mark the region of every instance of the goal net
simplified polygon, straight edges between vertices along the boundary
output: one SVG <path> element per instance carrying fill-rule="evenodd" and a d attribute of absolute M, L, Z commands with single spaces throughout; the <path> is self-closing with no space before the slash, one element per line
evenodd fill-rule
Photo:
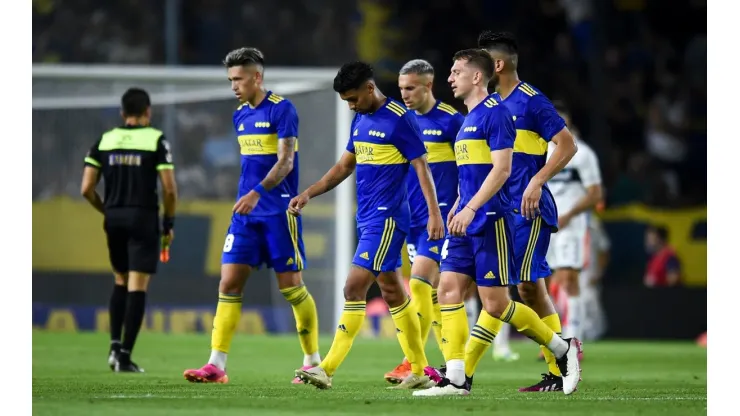
<path fill-rule="evenodd" d="M 208 305 L 214 303 L 220 253 L 236 192 L 240 168 L 239 150 L 232 123 L 232 116 L 237 104 L 223 67 L 176 68 L 144 66 L 33 65 L 33 198 L 37 204 L 61 198 L 78 198 L 83 156 L 101 133 L 121 123 L 120 97 L 127 88 L 134 86 L 146 89 L 152 98 L 152 125 L 164 131 L 172 146 L 180 199 L 176 245 L 193 246 L 180 251 L 193 254 L 177 259 L 174 245 L 172 264 L 165 265 L 153 282 L 151 302 L 178 303 L 167 296 L 181 297 L 183 303 Z M 316 181 L 336 162 L 344 149 L 350 128 L 351 112 L 331 89 L 334 69 L 268 68 L 265 74 L 266 88 L 293 101 L 299 116 L 300 191 Z M 309 264 L 303 276 L 316 301 L 322 330 L 329 331 L 335 326 L 344 301 L 342 290 L 354 249 L 354 181 L 351 177 L 331 193 L 311 201 L 303 216 L 304 241 Z M 280 294 L 272 272 L 263 269 L 250 278 L 245 290 L 245 309 L 250 307 L 250 301 L 269 307 L 283 307 L 287 304 Z M 207 218 L 208 227 L 199 227 L 192 218 Z M 188 277 L 178 281 L 178 270 L 195 269 L 188 272 Z M 206 259 L 202 268 L 193 259 L 200 256 Z M 175 287 L 174 294 L 164 294 Z M 196 252 L 200 247 L 208 253 Z"/>

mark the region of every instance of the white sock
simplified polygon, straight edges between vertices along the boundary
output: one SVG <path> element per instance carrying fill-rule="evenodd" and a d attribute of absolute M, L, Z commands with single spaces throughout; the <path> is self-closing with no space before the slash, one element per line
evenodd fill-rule
<path fill-rule="evenodd" d="M 569 348 L 569 344 L 559 336 L 555 334 L 552 339 L 547 345 L 547 347 L 555 356 L 558 359 L 562 358 L 567 352 Z"/>
<path fill-rule="evenodd" d="M 495 336 L 493 344 L 495 352 L 504 352 L 509 351 L 509 340 L 510 330 L 511 326 L 505 322 L 501 327 L 500 332 Z"/>
<path fill-rule="evenodd" d="M 213 365 L 222 370 L 225 370 L 225 366 L 227 358 L 227 353 L 213 349 L 211 353 L 208 363 Z"/>
<path fill-rule="evenodd" d="M 450 381 L 453 384 L 460 386 L 464 385 L 465 379 L 465 364 L 464 360 L 460 359 L 455 359 L 447 361 L 446 366 L 446 376 Z"/>
<path fill-rule="evenodd" d="M 476 296 L 464 301 L 465 308 L 469 325 L 469 330 L 471 332 L 477 320 L 479 313 L 479 303 L 478 299 Z"/>
<path fill-rule="evenodd" d="M 582 301 L 580 296 L 568 296 L 567 301 L 568 316 L 567 317 L 567 324 L 564 333 L 564 338 L 569 338 L 573 337 L 581 339 L 583 335 L 582 332 L 584 317 L 584 310 Z"/>
<path fill-rule="evenodd" d="M 316 366 L 320 364 L 321 360 L 319 353 L 318 352 L 318 351 L 312 354 L 308 354 L 304 355 L 303 366 Z"/>

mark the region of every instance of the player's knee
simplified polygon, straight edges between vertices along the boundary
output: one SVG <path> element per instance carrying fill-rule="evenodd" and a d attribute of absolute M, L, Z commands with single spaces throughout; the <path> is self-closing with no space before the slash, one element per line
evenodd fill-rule
<path fill-rule="evenodd" d="M 278 289 L 285 289 L 300 286 L 302 283 L 302 276 L 300 271 L 291 271 L 293 272 L 276 273 L 278 284 Z"/>
<path fill-rule="evenodd" d="M 559 277 L 558 281 L 561 285 L 564 291 L 569 295 L 574 296 L 579 294 L 579 272 L 574 269 L 562 269 L 558 271 L 559 273 Z"/>
<path fill-rule="evenodd" d="M 465 299 L 467 288 L 466 286 L 457 281 L 444 278 L 440 280 L 437 291 L 439 303 L 446 305 L 462 303 Z"/>
<path fill-rule="evenodd" d="M 347 283 L 344 287 L 344 295 L 345 301 L 355 302 L 360 301 L 366 300 L 366 293 L 363 293 L 358 286 Z"/>
<path fill-rule="evenodd" d="M 523 282 L 517 286 L 518 292 L 521 298 L 524 303 L 530 305 L 536 303 L 538 300 L 538 291 L 536 283 L 532 282 Z"/>
<path fill-rule="evenodd" d="M 495 318 L 499 318 L 501 317 L 511 301 L 509 296 L 507 287 L 487 287 L 485 288 L 479 288 L 479 292 L 481 299 L 482 309 Z"/>
<path fill-rule="evenodd" d="M 251 269 L 248 265 L 224 264 L 221 269 L 221 278 L 219 284 L 219 292 L 233 294 L 242 292 L 245 283 L 251 270 Z"/>
<path fill-rule="evenodd" d="M 129 272 L 128 277 L 128 291 L 147 291 L 149 282 L 151 276 L 148 274 L 137 272 Z"/>

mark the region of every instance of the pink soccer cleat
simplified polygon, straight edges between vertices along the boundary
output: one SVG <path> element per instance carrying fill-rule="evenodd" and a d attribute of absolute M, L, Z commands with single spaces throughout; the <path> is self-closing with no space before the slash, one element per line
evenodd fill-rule
<path fill-rule="evenodd" d="M 300 377 L 296 376 L 292 381 L 292 384 L 304 384 Z M 302 366 L 300 370 L 303 371 L 305 371 L 312 368 L 314 366 L 307 365 L 309 366 L 304 366 L 306 365 Z"/>
<path fill-rule="evenodd" d="M 228 382 L 229 380 L 228 376 L 225 371 L 220 369 L 212 364 L 207 364 L 199 369 L 189 369 L 185 371 L 183 375 L 186 380 L 193 383 L 219 383 L 223 384 Z"/>

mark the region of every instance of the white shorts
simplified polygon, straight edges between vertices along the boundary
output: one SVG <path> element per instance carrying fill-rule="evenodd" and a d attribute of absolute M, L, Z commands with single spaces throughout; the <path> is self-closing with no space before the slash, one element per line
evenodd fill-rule
<path fill-rule="evenodd" d="M 587 216 L 582 214 L 572 220 L 566 227 L 551 235 L 551 239 L 546 258 L 551 269 L 570 268 L 580 270 L 584 267 L 585 262 L 586 250 Z"/>

